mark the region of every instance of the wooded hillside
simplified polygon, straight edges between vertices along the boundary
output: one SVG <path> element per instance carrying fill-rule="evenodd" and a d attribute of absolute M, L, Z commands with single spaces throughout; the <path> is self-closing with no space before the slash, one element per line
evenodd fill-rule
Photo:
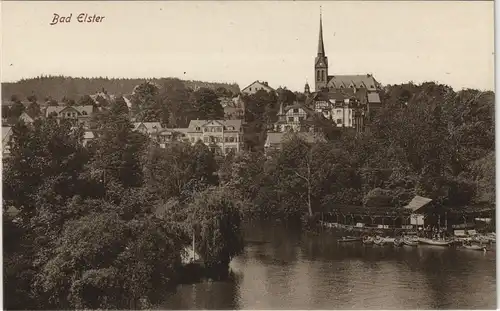
<path fill-rule="evenodd" d="M 19 99 L 24 100 L 29 96 L 34 94 L 40 99 L 50 97 L 56 100 L 60 100 L 64 97 L 72 99 L 77 99 L 84 95 L 88 95 L 93 94 L 104 89 L 110 94 L 130 94 L 135 86 L 144 82 L 147 80 L 153 82 L 161 87 L 167 87 L 172 84 L 182 81 L 186 88 L 196 89 L 197 88 L 208 88 L 214 90 L 221 87 L 225 88 L 234 93 L 239 93 L 239 86 L 236 84 L 196 81 L 185 81 L 175 78 L 147 79 L 113 79 L 98 77 L 100 78 L 76 78 L 60 76 L 41 76 L 36 78 L 26 79 L 11 83 L 2 83 L 2 101 L 9 101 L 12 96 L 16 95 Z"/>

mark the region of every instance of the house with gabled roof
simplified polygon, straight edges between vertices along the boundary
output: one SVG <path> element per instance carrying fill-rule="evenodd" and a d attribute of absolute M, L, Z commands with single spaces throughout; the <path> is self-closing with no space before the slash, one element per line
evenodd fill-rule
<path fill-rule="evenodd" d="M 209 147 L 212 152 L 224 155 L 234 152 L 235 153 L 243 149 L 243 131 L 242 120 L 191 120 L 186 132 L 188 140 L 191 144 L 196 144 L 199 140 Z"/>
<path fill-rule="evenodd" d="M 295 101 L 292 105 L 285 106 L 281 101 L 279 110 L 277 115 L 279 120 L 274 124 L 273 131 L 278 132 L 300 132 L 304 130 L 305 121 L 311 119 L 316 112 L 305 105 Z"/>
<path fill-rule="evenodd" d="M 52 117 L 56 118 L 59 122 L 63 121 L 67 121 L 74 125 L 80 124 L 85 127 L 89 127 L 91 118 L 95 108 L 91 105 L 79 106 L 69 106 L 59 105 L 57 106 L 48 106 L 45 111 L 45 117 L 47 118 Z"/>
<path fill-rule="evenodd" d="M 163 128 L 160 122 L 135 122 L 133 123 L 134 127 L 133 131 L 137 131 L 149 136 L 150 135 L 154 133 L 156 133 L 162 130 Z"/>
<path fill-rule="evenodd" d="M 313 93 L 309 99 L 312 103 L 312 108 L 317 112 L 322 114 L 327 119 L 331 120 L 337 127 L 350 128 L 354 128 L 358 132 L 362 132 L 364 129 L 364 120 L 368 110 L 366 94 L 361 91 L 355 91 L 347 89 L 346 91 L 325 92 L 327 91 Z"/>
<path fill-rule="evenodd" d="M 263 90 L 267 92 L 276 92 L 273 88 L 268 85 L 268 83 L 269 82 L 256 80 L 246 87 L 241 90 L 241 93 L 249 95 L 254 94 L 261 90 Z"/>
<path fill-rule="evenodd" d="M 165 148 L 167 144 L 175 142 L 180 142 L 191 143 L 187 134 L 188 128 L 165 128 L 157 132 L 152 133 L 150 136 L 154 142 L 156 142 L 161 148 Z"/>

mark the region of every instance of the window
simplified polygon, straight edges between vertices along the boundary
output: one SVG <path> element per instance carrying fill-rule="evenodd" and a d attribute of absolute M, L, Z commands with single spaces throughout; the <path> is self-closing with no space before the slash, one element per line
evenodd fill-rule
<path fill-rule="evenodd" d="M 253 88 L 249 87 L 249 91 L 252 91 L 252 89 Z"/>
<path fill-rule="evenodd" d="M 204 137 L 203 140 L 204 143 L 208 143 L 209 141 L 209 137 Z"/>
<path fill-rule="evenodd" d="M 288 121 L 291 122 L 295 121 L 294 120 L 294 118 L 292 117 L 288 117 Z"/>
<path fill-rule="evenodd" d="M 87 115 L 87 112 L 85 111 L 82 112 L 83 115 Z"/>
<path fill-rule="evenodd" d="M 299 113 L 299 109 L 298 108 L 294 108 L 293 111 L 293 113 Z"/>
<path fill-rule="evenodd" d="M 235 142 L 235 137 L 229 137 L 229 142 Z"/>
<path fill-rule="evenodd" d="M 337 119 L 337 124 L 342 124 L 342 119 Z"/>
<path fill-rule="evenodd" d="M 341 109 L 337 109 L 337 114 L 341 114 L 342 112 L 342 110 Z"/>
<path fill-rule="evenodd" d="M 200 131 L 200 127 L 196 127 L 196 131 Z"/>
<path fill-rule="evenodd" d="M 322 70 L 322 81 L 325 81 L 325 72 L 326 71 Z"/>
<path fill-rule="evenodd" d="M 304 121 L 304 117 L 302 116 L 300 116 L 299 119 L 299 121 Z"/>
<path fill-rule="evenodd" d="M 320 72 L 321 71 L 317 70 L 317 75 L 316 80 L 319 81 L 320 81 Z"/>

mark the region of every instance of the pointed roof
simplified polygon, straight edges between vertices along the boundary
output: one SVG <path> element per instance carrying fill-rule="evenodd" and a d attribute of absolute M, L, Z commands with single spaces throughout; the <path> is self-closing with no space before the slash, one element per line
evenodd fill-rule
<path fill-rule="evenodd" d="M 414 197 L 409 204 L 405 206 L 406 209 L 410 209 L 412 212 L 416 212 L 426 205 L 432 201 L 432 199 L 423 197 L 417 195 L 417 196 Z"/>
<path fill-rule="evenodd" d="M 320 13 L 320 27 L 319 32 L 318 49 L 318 55 L 325 56 L 325 53 L 323 39 L 322 23 L 322 19 L 321 10 Z"/>

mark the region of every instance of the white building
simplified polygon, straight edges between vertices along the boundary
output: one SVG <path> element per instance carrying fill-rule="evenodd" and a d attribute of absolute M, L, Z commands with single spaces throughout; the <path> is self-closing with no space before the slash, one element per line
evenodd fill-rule
<path fill-rule="evenodd" d="M 196 142 L 201 141 L 210 148 L 211 151 L 225 155 L 231 152 L 238 152 L 243 149 L 243 133 L 242 120 L 191 120 L 191 121 L 186 132 L 187 136 L 189 142 L 194 145 Z"/>
<path fill-rule="evenodd" d="M 254 94 L 261 90 L 263 90 L 267 92 L 275 92 L 275 90 L 271 87 L 269 86 L 267 82 L 262 82 L 257 80 L 255 81 L 246 87 L 241 90 L 241 94 L 242 93 L 249 95 Z"/>

